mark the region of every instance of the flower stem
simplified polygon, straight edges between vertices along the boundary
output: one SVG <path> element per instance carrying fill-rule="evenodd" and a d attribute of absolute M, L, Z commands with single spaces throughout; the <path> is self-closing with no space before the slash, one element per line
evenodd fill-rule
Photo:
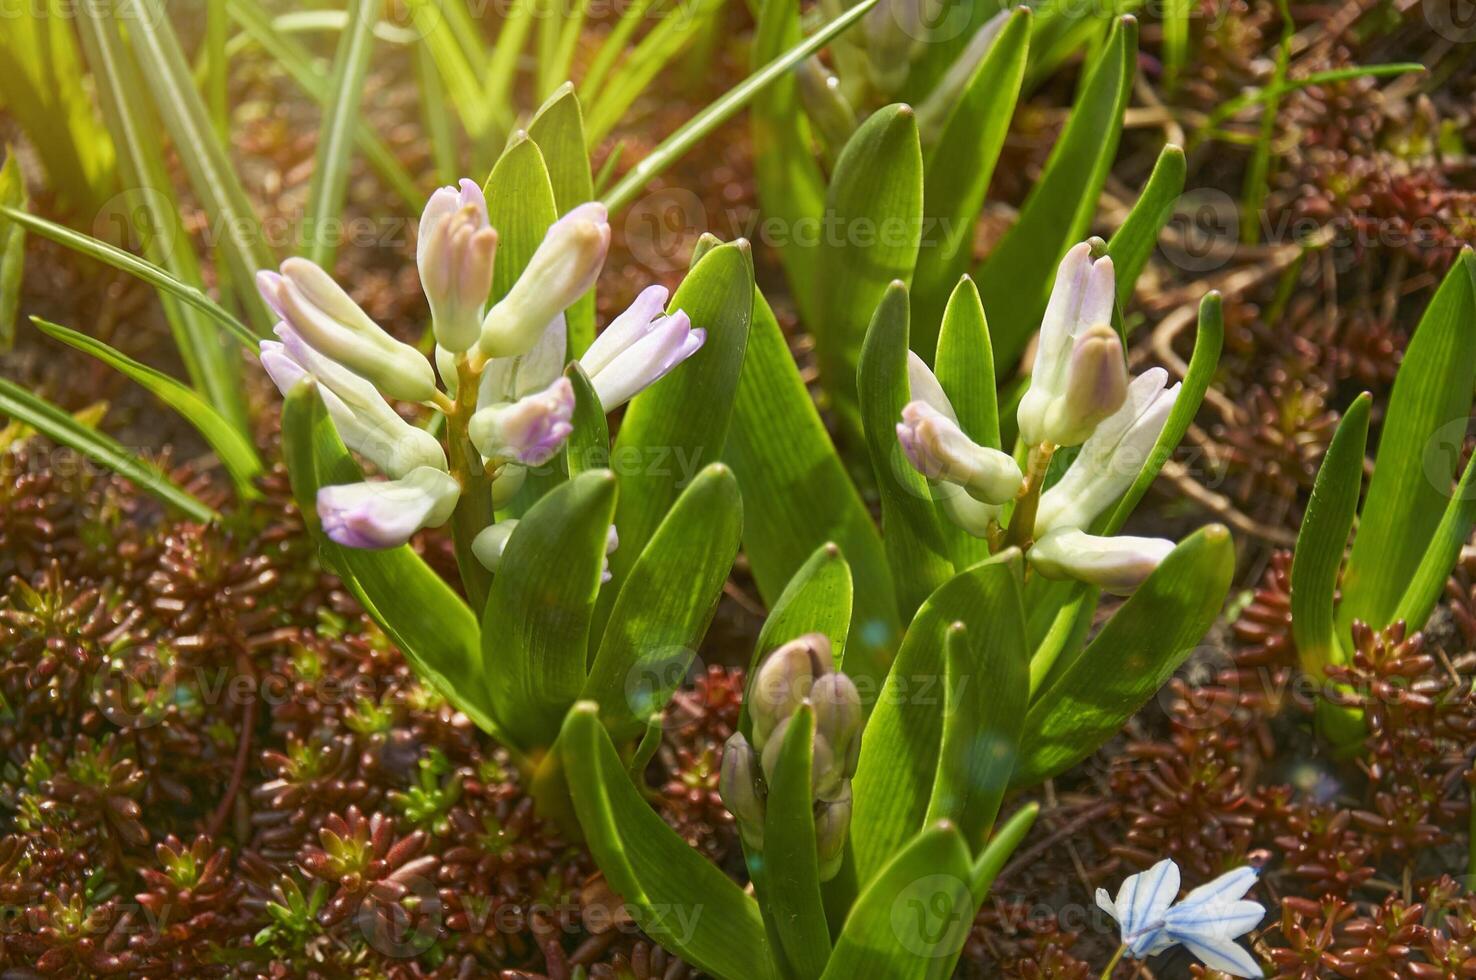
<path fill-rule="evenodd" d="M 464 355 L 458 358 L 457 398 L 446 416 L 448 458 L 452 475 L 461 484 L 462 492 L 451 519 L 453 543 L 463 587 L 474 612 L 479 615 L 490 590 L 491 574 L 476 557 L 471 546 L 476 535 L 494 522 L 494 515 L 490 482 L 479 456 L 468 435 L 468 425 L 475 409 L 481 371 Z"/>
<path fill-rule="evenodd" d="M 1100 980 L 1109 980 L 1118 964 L 1120 963 L 1127 949 L 1125 942 L 1117 950 L 1105 968 L 1100 975 Z"/>
<path fill-rule="evenodd" d="M 1025 551 L 1033 541 L 1035 521 L 1041 493 L 1050 462 L 1056 447 L 1048 442 L 1030 448 L 1024 484 L 1017 498 L 1017 502 L 1004 538 L 1004 546 L 1016 546 Z"/>

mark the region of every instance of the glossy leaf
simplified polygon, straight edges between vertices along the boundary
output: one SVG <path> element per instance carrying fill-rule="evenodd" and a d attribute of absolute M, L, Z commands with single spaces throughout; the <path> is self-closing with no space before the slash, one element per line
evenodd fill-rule
<path fill-rule="evenodd" d="M 984 311 L 977 289 L 971 278 L 964 276 L 954 288 L 943 314 L 934 367 L 935 373 L 958 416 L 961 427 L 976 443 L 999 450 L 1002 446 L 992 347 Z M 965 567 L 990 556 L 987 542 L 955 527 L 945 524 L 952 537 L 953 558 L 956 567 Z"/>
<path fill-rule="evenodd" d="M 771 980 L 774 976 L 765 930 L 756 903 L 716 866 L 697 853 L 656 813 L 627 776 L 611 741 L 598 719 L 599 705 L 580 701 L 565 720 L 559 744 L 566 765 L 573 802 L 588 845 L 611 887 L 627 904 L 638 925 L 653 938 L 699 968 L 717 976 Z"/>
<path fill-rule="evenodd" d="M 485 184 L 485 191 L 490 222 L 499 234 L 490 300 L 494 302 L 502 298 L 521 274 L 549 228 L 560 217 L 549 173 L 539 146 L 527 134 L 514 139 L 499 158 Z"/>
<path fill-rule="evenodd" d="M 978 904 L 986 898 L 995 881 L 1016 849 L 1028 834 L 1039 814 L 1039 804 L 1031 801 L 1014 813 L 988 842 L 972 864 L 970 885 L 974 900 Z"/>
<path fill-rule="evenodd" d="M 1132 17 L 1121 17 L 1081 89 L 1070 117 L 1021 210 L 1017 222 L 990 255 L 979 273 L 980 290 L 989 313 L 998 373 L 1011 371 L 1032 334 L 1038 329 L 1059 259 L 1087 230 L 1118 146 L 1124 111 L 1131 93 L 1137 54 L 1137 23 Z"/>
<path fill-rule="evenodd" d="M 913 348 L 929 363 L 933 361 L 941 319 L 950 296 L 971 263 L 974 232 L 1023 82 L 1030 37 L 1031 11 L 1021 6 L 1012 13 L 978 67 L 929 155 L 925 172 L 923 241 L 917 259 L 912 295 L 914 322 Z"/>
<path fill-rule="evenodd" d="M 761 596 L 775 611 L 790 581 L 818 550 L 833 541 L 849 564 L 856 594 L 851 632 L 852 669 L 880 683 L 900 633 L 893 582 L 880 535 L 836 451 L 800 374 L 776 318 L 761 293 L 755 292 L 752 326 L 723 457 L 737 474 L 745 505 L 744 550 Z"/>
<path fill-rule="evenodd" d="M 591 470 L 608 467 L 610 460 L 608 423 L 602 404 L 589 379 L 577 361 L 571 361 L 564 374 L 570 379 L 575 393 L 575 406 L 571 421 L 573 430 L 564 446 L 565 467 L 570 478 Z"/>
<path fill-rule="evenodd" d="M 822 900 L 817 859 L 813 793 L 811 787 L 815 725 L 814 710 L 807 704 L 796 710 L 787 726 L 774 773 L 770 774 L 764 826 L 763 885 L 762 897 L 793 977 L 812 980 L 823 973 L 831 948 Z"/>
<path fill-rule="evenodd" d="M 481 622 L 482 671 L 491 697 L 492 712 L 518 746 L 529 752 L 552 744 L 570 707 L 578 697 L 587 677 L 584 652 L 589 642 L 590 621 L 599 588 L 608 531 L 615 510 L 615 477 L 607 470 L 593 470 L 559 486 L 537 501 L 519 522 L 509 538 Z"/>
<path fill-rule="evenodd" d="M 1446 584 L 1476 523 L 1476 456 L 1468 460 L 1460 481 L 1452 491 L 1441 520 L 1395 612 L 1394 621 L 1405 621 L 1411 631 L 1423 629 L 1436 603 L 1445 592 Z M 1455 454 L 1462 449 L 1460 437 L 1456 437 L 1449 447 Z"/>
<path fill-rule="evenodd" d="M 1226 528 L 1211 524 L 1184 539 L 1078 654 L 1069 661 L 1058 665 L 1053 681 L 1033 700 L 1021 738 L 1022 754 L 1012 782 L 1017 787 L 1031 787 L 1079 762 L 1117 732 L 1130 716 L 1159 690 L 1207 632 L 1223 606 L 1234 569 L 1234 549 Z"/>
<path fill-rule="evenodd" d="M 874 112 L 858 129 L 838 158 L 826 199 L 815 272 L 819 282 L 818 321 L 807 325 L 814 334 L 822 378 L 848 430 L 856 432 L 855 386 L 858 362 L 869 324 L 894 283 L 910 283 L 918 255 L 923 203 L 923 164 L 914 114 L 908 106 L 894 105 Z"/>
<path fill-rule="evenodd" d="M 136 382 L 177 412 L 197 430 L 214 451 L 234 481 L 239 492 L 246 497 L 258 496 L 252 480 L 262 471 L 262 464 L 251 442 L 195 392 L 177 380 L 131 358 L 107 345 L 84 334 L 34 317 L 31 321 L 44 333 L 103 362 Z"/>
<path fill-rule="evenodd" d="M 529 137 L 537 144 L 547 168 L 557 213 L 561 215 L 594 198 L 593 184 L 580 105 L 571 84 L 566 83 L 555 91 L 535 114 L 528 128 Z M 595 294 L 590 291 L 565 312 L 568 331 L 568 357 L 580 357 L 595 337 Z"/>
<path fill-rule="evenodd" d="M 582 696 L 600 703 L 605 721 L 617 735 L 634 732 L 645 718 L 662 710 L 685 676 L 708 626 L 737 553 L 742 525 L 742 507 L 737 482 L 728 467 L 716 463 L 701 471 L 682 492 L 637 559 L 610 612 Z M 633 546 L 617 522 L 621 537 L 620 550 Z"/>
<path fill-rule="evenodd" d="M 1334 608 L 1339 579 L 1360 496 L 1372 396 L 1366 392 L 1357 397 L 1340 422 L 1322 462 L 1298 534 L 1291 575 L 1292 633 L 1304 672 L 1316 681 L 1322 679 L 1325 667 L 1341 662 L 1340 644 L 1336 635 Z"/>
<path fill-rule="evenodd" d="M 64 411 L 7 379 L 0 378 L 0 413 L 28 426 L 55 442 L 72 448 L 95 462 L 116 472 L 196 521 L 210 523 L 221 516 L 207 505 L 175 484 L 158 468 L 112 438 L 83 424 Z"/>
<path fill-rule="evenodd" d="M 1376 461 L 1342 584 L 1342 600 L 1337 619 L 1340 635 L 1346 635 L 1355 618 L 1379 630 L 1389 624 L 1441 521 L 1454 473 L 1453 461 L 1439 455 L 1440 433 L 1448 427 L 1464 430 L 1476 380 L 1476 255 L 1468 247 L 1448 272 L 1410 340 L 1399 369 L 1381 429 Z"/>
<path fill-rule="evenodd" d="M 1169 143 L 1163 148 L 1153 169 L 1136 202 L 1107 245 L 1107 254 L 1112 258 L 1116 277 L 1116 301 L 1120 310 L 1131 300 L 1137 279 L 1156 246 L 1159 235 L 1173 213 L 1183 191 L 1186 171 L 1186 163 L 1183 149 Z"/>
<path fill-rule="evenodd" d="M 950 577 L 953 570 L 949 546 L 926 479 L 909 465 L 898 442 L 895 428 L 910 397 L 907 367 L 909 317 L 907 291 L 900 283 L 894 283 L 877 307 L 861 351 L 858 370 L 859 404 L 865 437 L 880 495 L 883 539 L 897 592 L 896 600 L 900 616 L 909 617 L 926 596 Z"/>

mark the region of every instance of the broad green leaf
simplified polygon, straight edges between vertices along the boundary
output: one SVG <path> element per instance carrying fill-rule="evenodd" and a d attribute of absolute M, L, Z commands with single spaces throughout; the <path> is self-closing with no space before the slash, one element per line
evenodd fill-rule
<path fill-rule="evenodd" d="M 117 229 L 119 239 L 136 238 L 147 255 L 177 278 L 197 288 L 204 286 L 199 262 L 180 216 L 178 201 L 167 170 L 155 120 L 133 54 L 124 43 L 116 22 L 103 17 L 100 8 L 90 5 L 81 9 L 78 28 L 92 73 L 101 83 L 98 87 L 99 101 L 118 150 L 120 174 L 131 187 L 118 199 L 122 205 L 109 214 L 123 226 Z M 241 434 L 251 431 L 240 382 L 241 369 L 233 348 L 200 309 L 184 303 L 167 291 L 160 290 L 161 302 L 187 373 L 194 384 Z"/>
<path fill-rule="evenodd" d="M 686 311 L 693 325 L 707 330 L 705 346 L 671 373 L 634 398 L 626 410 L 612 453 L 612 462 L 622 486 L 616 518 L 622 545 L 610 558 L 614 580 L 600 600 L 606 612 L 648 542 L 683 488 L 708 464 L 717 460 L 727 437 L 732 406 L 744 360 L 754 292 L 751 256 L 746 242 L 719 245 L 701 257 L 676 292 L 668 309 Z"/>
<path fill-rule="evenodd" d="M 1022 753 L 1012 781 L 1015 787 L 1031 787 L 1081 761 L 1120 729 L 1127 719 L 1163 686 L 1213 624 L 1226 598 L 1234 569 L 1234 548 L 1226 528 L 1213 524 L 1186 537 L 1106 623 L 1094 639 L 1069 662 L 1059 666 L 1054 680 L 1032 703 L 1021 740 Z"/>
<path fill-rule="evenodd" d="M 1188 430 L 1216 373 L 1224 337 L 1222 302 L 1219 293 L 1212 291 L 1201 300 L 1194 350 L 1179 394 L 1152 451 L 1144 462 L 1136 478 L 1100 529 L 1100 534 L 1115 535 L 1124 525 Z"/>
<path fill-rule="evenodd" d="M 682 492 L 633 565 L 608 618 L 582 696 L 600 703 L 605 721 L 617 735 L 634 732 L 640 722 L 661 710 L 684 679 L 710 622 L 738 549 L 742 525 L 742 506 L 736 479 L 725 465 L 714 464 L 704 469 Z M 633 545 L 624 540 L 624 529 L 616 525 L 622 537 L 619 550 Z"/>
<path fill-rule="evenodd" d="M 1452 492 L 1444 513 L 1431 541 L 1395 612 L 1394 621 L 1404 621 L 1412 631 L 1423 629 L 1436 603 L 1445 591 L 1446 584 L 1466 542 L 1470 539 L 1473 526 L 1476 522 L 1476 456 L 1468 461 L 1460 481 Z M 1457 436 L 1449 446 L 1454 456 L 1462 450 L 1461 439 Z"/>
<path fill-rule="evenodd" d="M 234 291 L 264 331 L 275 321 L 255 291 L 255 272 L 277 265 L 246 192 L 237 178 L 225 145 L 217 138 L 162 0 L 126 0 L 111 16 L 126 29 L 136 53 L 139 67 L 154 97 L 155 105 L 213 228 L 218 229 L 218 240 Z"/>
<path fill-rule="evenodd" d="M 816 846 L 814 796 L 811 787 L 815 725 L 814 710 L 806 703 L 796 711 L 787 725 L 775 771 L 769 775 L 769 790 L 764 821 L 763 882 L 762 896 L 793 976 L 802 980 L 813 980 L 822 974 L 831 951 L 829 934 L 821 896 Z"/>
<path fill-rule="evenodd" d="M 129 357 L 107 345 L 84 334 L 38 318 L 31 320 L 44 333 L 99 360 L 135 381 L 191 423 L 216 453 L 243 497 L 252 498 L 259 495 L 252 481 L 262 471 L 262 464 L 251 442 L 231 423 L 192 390 L 175 379 Z"/>
<path fill-rule="evenodd" d="M 749 662 L 747 674 L 751 685 L 763 660 L 774 650 L 788 642 L 809 633 L 820 633 L 830 639 L 835 669 L 842 669 L 852 615 L 853 595 L 851 572 L 839 547 L 828 542 L 816 550 L 791 580 L 774 604 L 761 630 Z M 747 696 L 740 708 L 739 729 L 747 735 L 751 733 Z"/>
<path fill-rule="evenodd" d="M 312 53 L 297 40 L 274 26 L 270 14 L 262 8 L 257 0 L 225 0 L 232 19 L 279 64 L 300 88 L 321 105 L 326 105 L 331 96 L 328 80 L 317 68 Z M 423 205 L 425 196 L 400 162 L 366 122 L 359 120 L 354 127 L 359 147 L 368 162 L 408 208 L 417 209 Z"/>
<path fill-rule="evenodd" d="M 396 644 L 422 678 L 477 725 L 506 744 L 513 744 L 499 728 L 491 713 L 482 674 L 478 621 L 467 604 L 407 545 L 383 551 L 340 547 L 323 534 L 315 512 L 318 487 L 362 481 L 363 473 L 344 446 L 326 412 L 316 384 L 305 378 L 286 397 L 282 417 L 283 449 L 295 498 L 321 553 L 365 609 Z"/>
<path fill-rule="evenodd" d="M 694 116 L 647 154 L 602 198 L 612 212 L 617 210 L 635 198 L 650 180 L 661 173 L 694 145 L 732 116 L 768 85 L 783 77 L 789 70 L 853 25 L 877 4 L 878 0 L 861 0 L 807 38 L 747 77 Z M 627 15 L 641 6 L 638 1 L 630 7 Z M 588 92 L 588 77 L 580 92 Z M 591 131 L 590 140 L 598 138 Z"/>
<path fill-rule="evenodd" d="M 1032 334 L 1038 329 L 1058 263 L 1069 247 L 1085 234 L 1113 160 L 1121 133 L 1123 114 L 1131 93 L 1137 54 L 1137 23 L 1131 16 L 1119 20 L 1085 82 L 1070 117 L 1014 225 L 984 263 L 978 278 L 990 320 L 998 373 L 1011 371 Z"/>
<path fill-rule="evenodd" d="M 0 220 L 0 351 L 9 350 L 13 344 L 24 262 L 25 229 L 21 225 L 10 221 Z M 7 145 L 4 164 L 0 169 L 0 205 L 20 210 L 26 207 L 25 187 L 12 149 Z"/>
<path fill-rule="evenodd" d="M 164 472 L 112 438 L 83 424 L 64 411 L 7 379 L 0 378 L 0 413 L 31 427 L 55 442 L 72 448 L 101 465 L 113 470 L 195 520 L 209 524 L 221 516 L 210 507 L 173 483 Z"/>
<path fill-rule="evenodd" d="M 1355 399 L 1338 426 L 1318 472 L 1297 539 L 1291 575 L 1292 634 L 1303 670 L 1313 680 L 1321 682 L 1326 666 L 1341 662 L 1340 645 L 1336 635 L 1334 610 L 1338 583 L 1360 496 L 1372 396 L 1366 392 Z"/>
<path fill-rule="evenodd" d="M 951 824 L 945 822 L 923 829 L 886 855 L 887 863 L 860 895 L 845 924 L 823 976 L 825 980 L 928 980 L 950 976 L 977 909 L 970 891 L 970 856 L 963 838 Z"/>
<path fill-rule="evenodd" d="M 926 823 L 947 819 L 955 822 L 972 852 L 982 848 L 990 835 L 1020 750 L 1020 735 L 1029 701 L 1028 654 L 1025 644 L 1023 613 L 1017 589 L 1008 589 L 996 607 L 997 619 L 971 631 L 962 623 L 951 624 L 946 633 L 945 705 L 940 749 Z"/>
<path fill-rule="evenodd" d="M 304 223 L 307 257 L 331 271 L 337 244 L 335 232 L 341 218 L 346 191 L 356 123 L 373 45 L 373 30 L 381 4 L 380 0 L 349 0 L 347 26 L 340 36 L 329 81 L 329 93 L 319 134 Z"/>
<path fill-rule="evenodd" d="M 951 293 L 971 264 L 974 232 L 1023 82 L 1029 44 L 1031 12 L 1026 6 L 1015 9 L 978 67 L 928 157 L 924 181 L 924 224 L 912 295 L 914 323 L 913 348 L 926 361 L 933 362 L 941 318 Z"/>
<path fill-rule="evenodd" d="M 745 505 L 744 549 L 761 596 L 775 610 L 793 577 L 820 547 L 834 541 L 850 566 L 856 595 L 851 632 L 851 669 L 879 683 L 900 636 L 893 582 L 880 535 L 833 446 L 796 365 L 775 316 L 761 293 L 755 292 L 753 321 L 723 457 L 737 474 Z"/>
<path fill-rule="evenodd" d="M 757 904 L 713 864 L 701 856 L 664 822 L 628 778 L 607 732 L 598 721 L 599 706 L 587 701 L 574 706 L 565 722 L 560 741 L 575 809 L 592 854 L 613 890 L 625 901 L 639 926 L 654 939 L 700 969 L 721 977 L 768 980 L 774 977 L 768 943 Z"/>
<path fill-rule="evenodd" d="M 908 341 L 908 302 L 906 289 L 898 282 L 888 289 L 876 309 L 860 355 L 858 371 L 859 403 L 864 435 L 880 493 L 883 539 L 897 591 L 896 602 L 901 617 L 909 617 L 927 595 L 949 578 L 953 571 L 949 546 L 926 479 L 909 465 L 898 442 L 895 428 L 910 397 L 907 369 Z"/>
<path fill-rule="evenodd" d="M 851 836 L 856 860 L 857 879 L 864 887 L 905 842 L 923 827 L 932 793 L 940 754 L 944 720 L 946 660 L 945 635 L 952 623 L 965 623 L 981 640 L 1018 609 L 1018 552 L 1012 550 L 957 575 L 931 595 L 914 617 L 864 730 L 857 774 L 853 783 L 855 805 Z M 1013 645 L 1014 640 L 1002 637 L 1001 646 Z"/>
<path fill-rule="evenodd" d="M 1002 448 L 992 348 L 988 326 L 977 289 L 970 277 L 964 275 L 953 289 L 943 314 L 941 330 L 937 337 L 935 373 L 957 414 L 962 428 L 977 443 L 990 448 Z M 956 567 L 966 567 L 989 556 L 988 542 L 950 525 L 944 526 L 952 540 L 952 554 Z M 954 488 L 940 488 L 941 492 L 959 492 Z"/>
<path fill-rule="evenodd" d="M 244 324 L 198 288 L 181 281 L 165 270 L 130 253 L 91 237 L 9 206 L 0 204 L 0 215 L 31 232 L 57 242 L 70 249 L 111 266 L 170 293 L 206 313 L 248 349 L 254 350 L 259 340 Z"/>
<path fill-rule="evenodd" d="M 505 295 L 522 273 L 549 227 L 560 217 L 549 173 L 539 147 L 528 135 L 514 138 L 493 167 L 485 185 L 489 220 L 498 233 L 497 252 L 490 300 L 495 303 Z"/>
<path fill-rule="evenodd" d="M 569 477 L 595 469 L 608 467 L 610 462 L 608 423 L 602 404 L 587 375 L 577 361 L 571 361 L 565 371 L 575 390 L 575 406 L 571 421 L 573 430 L 565 444 L 564 451 L 565 468 Z"/>
<path fill-rule="evenodd" d="M 1450 270 L 1426 310 L 1405 351 L 1381 429 L 1375 465 L 1342 584 L 1342 600 L 1337 619 L 1339 636 L 1346 636 L 1355 618 L 1378 630 L 1389 625 L 1442 519 L 1454 474 L 1453 462 L 1439 453 L 1439 434 L 1446 426 L 1464 428 L 1470 410 L 1476 371 L 1476 255 L 1467 247 Z"/>
<path fill-rule="evenodd" d="M 564 214 L 581 204 L 595 199 L 580 105 L 571 85 L 565 82 L 538 110 L 528 128 L 529 135 L 539 148 L 546 166 L 558 214 Z M 568 330 L 568 356 L 573 359 L 581 356 L 595 337 L 595 295 L 590 291 L 565 312 Z"/>
<path fill-rule="evenodd" d="M 821 376 L 850 435 L 858 430 L 854 395 L 858 362 L 869 324 L 894 283 L 909 284 L 918 255 L 923 205 L 923 164 L 914 114 L 906 105 L 893 105 L 873 113 L 848 142 L 835 165 L 820 226 L 815 274 L 819 277 L 818 322 L 805 324 L 814 333 Z"/>
<path fill-rule="evenodd" d="M 971 867 L 971 889 L 975 903 L 982 903 L 1011 856 L 1030 831 L 1039 813 L 1039 804 L 1031 801 L 1013 814 L 983 848 Z"/>
<path fill-rule="evenodd" d="M 1135 204 L 1107 245 L 1107 254 L 1112 258 L 1116 277 L 1116 301 L 1120 310 L 1131 300 L 1137 279 L 1152 253 L 1162 229 L 1170 217 L 1183 191 L 1186 168 L 1184 152 L 1180 147 L 1169 143 L 1162 150 L 1154 167 Z"/>
<path fill-rule="evenodd" d="M 810 125 L 799 100 L 797 79 L 786 73 L 755 96 L 749 117 L 755 179 L 765 218 L 779 228 L 796 229 L 801 221 L 822 213 L 825 197 L 825 178 L 815 158 Z M 764 0 L 758 12 L 751 57 L 755 69 L 802 41 L 799 0 Z M 814 273 L 816 250 L 787 235 L 773 243 L 805 322 L 816 322 L 818 315 L 813 303 L 817 280 Z"/>
<path fill-rule="evenodd" d="M 607 470 L 594 470 L 557 487 L 534 504 L 511 532 L 481 622 L 482 672 L 490 694 L 493 713 L 517 745 L 530 752 L 552 744 L 570 707 L 578 697 L 587 677 L 584 652 L 589 642 L 590 621 L 599 588 L 609 527 L 614 513 L 616 493 L 615 477 Z"/>

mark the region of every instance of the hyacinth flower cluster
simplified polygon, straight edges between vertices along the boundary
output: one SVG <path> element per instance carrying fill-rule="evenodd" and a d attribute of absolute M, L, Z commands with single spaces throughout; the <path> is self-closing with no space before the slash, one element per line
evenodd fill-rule
<path fill-rule="evenodd" d="M 388 335 L 320 266 L 299 257 L 258 275 L 258 290 L 279 319 L 276 340 L 261 344 L 261 362 L 284 395 L 305 378 L 317 381 L 329 416 L 346 446 L 374 464 L 386 479 L 320 488 L 316 506 L 325 535 L 345 547 L 381 549 L 405 544 L 415 532 L 445 524 L 469 488 L 489 486 L 492 507 L 502 507 L 519 491 L 529 470 L 554 458 L 571 432 L 576 393 L 563 372 L 568 353 L 565 311 L 593 287 L 606 257 L 611 234 L 603 204 L 579 204 L 553 224 L 508 293 L 488 308 L 498 241 L 481 186 L 465 178 L 455 187 L 441 187 L 430 197 L 418 225 L 417 266 L 431 312 L 436 368 L 417 349 Z M 607 327 L 578 360 L 606 413 L 618 408 L 700 349 L 706 337 L 681 310 L 666 315 L 667 290 L 653 285 Z M 480 562 L 493 570 L 515 522 L 510 520 L 483 529 L 471 548 Z M 447 443 L 401 417 L 389 400 L 421 404 L 446 418 Z M 456 450 L 469 443 L 475 454 Z M 618 540 L 612 527 L 609 548 Z"/>
<path fill-rule="evenodd" d="M 909 358 L 911 397 L 897 426 L 898 439 L 909 463 L 929 480 L 936 498 L 952 522 L 995 547 L 1020 546 L 1034 570 L 1046 578 L 1079 580 L 1114 594 L 1131 594 L 1175 547 L 1166 539 L 1092 534 L 1093 523 L 1129 488 L 1157 443 L 1180 389 L 1160 367 L 1128 379 L 1121 335 L 1111 326 L 1116 282 L 1111 258 L 1093 258 L 1090 243 L 1073 246 L 1062 261 L 1044 318 L 1030 386 L 1021 400 L 1017 416 L 1021 449 L 1015 456 L 978 444 L 964 431 L 942 385 L 916 354 Z M 1046 487 L 1051 464 L 1058 451 L 1078 450 L 1060 479 Z"/>
<path fill-rule="evenodd" d="M 1258 872 L 1252 867 L 1239 867 L 1189 892 L 1182 900 L 1175 902 L 1181 883 L 1180 869 L 1172 859 L 1164 859 L 1145 872 L 1129 876 L 1120 887 L 1114 900 L 1105 889 L 1097 889 L 1096 904 L 1119 924 L 1122 945 L 1112 962 L 1113 966 L 1124 956 L 1140 961 L 1164 952 L 1176 945 L 1182 945 L 1212 969 L 1238 978 L 1260 978 L 1264 974 L 1252 955 L 1234 941 L 1257 926 L 1267 913 L 1261 904 L 1243 898 L 1258 879 Z M 1102 975 L 1111 975 L 1111 965 Z"/>
<path fill-rule="evenodd" d="M 810 783 L 814 798 L 815 842 L 821 881 L 829 880 L 840 870 L 853 807 L 851 781 L 857 769 L 864 715 L 858 690 L 848 676 L 834 669 L 831 643 L 824 634 L 814 633 L 795 639 L 769 654 L 756 674 L 748 697 L 752 721 L 752 741 L 736 731 L 725 744 L 719 786 L 722 799 L 735 818 L 746 849 L 752 855 L 764 850 L 765 799 L 768 781 L 774 779 L 788 732 L 801 706 L 809 706 L 815 716 Z"/>

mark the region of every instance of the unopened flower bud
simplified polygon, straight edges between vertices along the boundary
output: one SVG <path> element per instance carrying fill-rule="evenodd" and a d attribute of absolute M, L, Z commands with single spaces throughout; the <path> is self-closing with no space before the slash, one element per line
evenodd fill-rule
<path fill-rule="evenodd" d="M 820 881 L 828 881 L 838 873 L 843 862 L 845 847 L 852 815 L 853 803 L 851 784 L 847 780 L 836 799 L 818 802 L 815 820 L 815 835 Z"/>
<path fill-rule="evenodd" d="M 453 352 L 466 351 L 478 341 L 484 309 L 491 288 L 497 233 L 489 224 L 486 202 L 481 189 L 473 180 L 462 179 L 457 187 L 442 187 L 432 194 L 422 214 L 417 241 L 417 264 L 423 288 L 431 310 L 434 335 L 441 347 Z"/>
<path fill-rule="evenodd" d="M 921 400 L 914 400 L 904 407 L 901 421 L 896 428 L 899 441 L 911 465 L 930 480 L 949 482 L 962 486 L 973 498 L 988 504 L 1002 505 L 1016 496 L 1023 480 L 1023 474 L 1014 459 L 1006 453 L 975 444 L 953 420 Z"/>
<path fill-rule="evenodd" d="M 280 274 L 265 271 L 258 273 L 257 286 L 264 298 L 312 348 L 370 382 L 387 396 L 417 402 L 431 401 L 437 391 L 434 372 L 426 358 L 412 347 L 395 339 L 378 326 L 326 272 L 307 259 L 291 258 L 282 263 Z"/>
<path fill-rule="evenodd" d="M 346 547 L 374 549 L 390 548 L 405 544 L 420 528 L 439 526 L 449 519 L 459 497 L 460 487 L 456 480 L 441 470 L 422 466 L 398 480 L 327 486 L 318 489 L 317 509 L 324 533 L 335 542 Z"/>
<path fill-rule="evenodd" d="M 735 733 L 725 742 L 719 779 L 719 793 L 724 804 L 733 815 L 746 847 L 753 851 L 762 850 L 765 807 L 759 791 L 759 764 L 757 753 L 741 733 Z"/>
<path fill-rule="evenodd" d="M 1073 528 L 1061 528 L 1048 533 L 1034 544 L 1028 554 L 1031 565 L 1046 578 L 1081 580 L 1115 595 L 1128 595 L 1137 589 L 1175 547 L 1174 542 L 1158 538 L 1123 536 L 1106 537 L 1090 535 Z"/>
<path fill-rule="evenodd" d="M 612 411 L 658 380 L 702 347 L 706 331 L 692 328 L 688 316 L 680 310 L 668 316 L 663 313 L 668 291 L 659 286 L 652 286 L 643 291 L 626 311 L 612 321 L 595 340 L 580 361 L 600 399 L 604 412 Z"/>
<path fill-rule="evenodd" d="M 552 225 L 522 273 L 504 298 L 489 311 L 481 326 L 480 349 L 490 357 L 519 356 L 531 348 L 554 317 L 568 308 L 593 286 L 603 264 L 610 240 L 610 232 L 605 207 L 596 201 L 577 206 Z"/>
<path fill-rule="evenodd" d="M 760 751 L 764 750 L 781 721 L 789 717 L 809 697 L 815 678 L 831 671 L 833 662 L 829 639 L 821 633 L 805 635 L 782 646 L 769 654 L 757 672 L 749 694 L 754 744 Z"/>
<path fill-rule="evenodd" d="M 812 744 L 811 781 L 812 794 L 818 799 L 832 797 L 839 793 L 843 782 L 846 778 L 843 766 L 829 742 L 817 732 Z M 766 777 L 771 783 L 775 777 L 787 735 L 794 716 L 790 715 L 780 721 L 761 750 L 761 764 Z"/>
<path fill-rule="evenodd" d="M 477 411 L 470 420 L 468 434 L 474 446 L 487 460 L 512 460 L 528 466 L 540 465 L 553 457 L 573 430 L 571 422 L 575 399 L 571 381 L 561 377 L 546 389 L 513 402 L 490 406 Z"/>
<path fill-rule="evenodd" d="M 848 779 L 854 775 L 860 747 L 860 738 L 864 717 L 859 692 L 850 678 L 842 672 L 832 672 L 815 679 L 809 696 L 815 712 L 817 738 L 822 737 L 834 752 L 843 776 Z"/>
<path fill-rule="evenodd" d="M 1042 326 L 1029 390 L 1023 396 L 1017 415 L 1021 436 L 1027 445 L 1052 444 L 1058 446 L 1078 446 L 1091 432 L 1097 421 L 1116 410 L 1116 404 L 1101 411 L 1120 390 L 1122 346 L 1110 326 L 1115 298 L 1115 280 L 1111 258 L 1091 259 L 1091 245 L 1082 243 L 1070 249 L 1060 266 Z M 1086 392 L 1073 395 L 1074 387 L 1086 385 Z M 1111 341 L 1098 328 L 1114 334 Z M 1110 362 L 1115 348 L 1118 364 Z"/>
<path fill-rule="evenodd" d="M 508 542 L 518 523 L 517 519 L 509 518 L 498 522 L 484 529 L 475 536 L 472 543 L 473 554 L 486 569 L 495 573 L 499 570 L 502 557 Z"/>
<path fill-rule="evenodd" d="M 526 353 L 513 357 L 492 358 L 486 363 L 479 385 L 477 403 L 479 408 L 505 402 L 515 401 L 546 388 L 559 378 L 566 364 L 567 326 L 565 315 L 561 312 L 548 325 L 541 336 Z"/>

